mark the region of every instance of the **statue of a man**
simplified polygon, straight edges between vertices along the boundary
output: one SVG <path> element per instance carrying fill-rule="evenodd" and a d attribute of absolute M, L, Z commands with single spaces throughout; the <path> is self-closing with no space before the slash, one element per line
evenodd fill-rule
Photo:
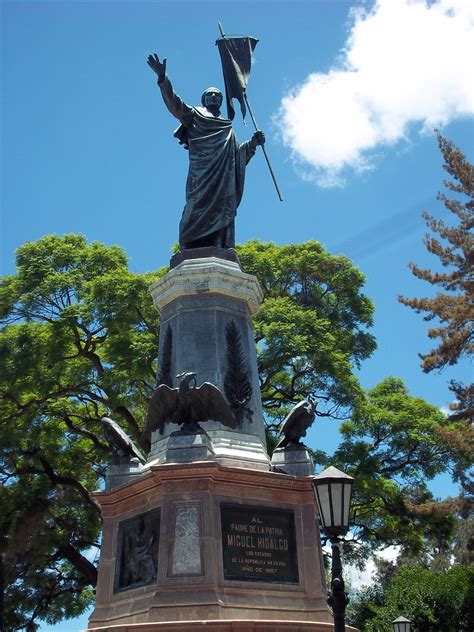
<path fill-rule="evenodd" d="M 223 98 L 221 92 L 216 88 L 208 88 L 202 95 L 202 107 L 189 106 L 174 92 L 166 73 L 166 58 L 161 62 L 156 54 L 148 56 L 148 64 L 158 76 L 158 82 L 165 105 L 181 124 L 174 134 L 189 152 L 189 168 L 186 186 L 186 201 L 179 229 L 179 239 L 181 250 L 206 246 L 214 246 L 224 248 L 234 248 L 235 244 L 234 218 L 242 197 L 246 165 L 254 155 L 258 145 L 263 145 L 266 140 L 262 131 L 255 132 L 250 140 L 239 145 L 232 128 L 231 121 L 223 117 L 220 112 Z"/>

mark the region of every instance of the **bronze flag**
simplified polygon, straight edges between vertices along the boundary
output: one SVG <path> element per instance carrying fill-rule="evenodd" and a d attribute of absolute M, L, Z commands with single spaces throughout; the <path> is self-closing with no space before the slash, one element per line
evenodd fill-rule
<path fill-rule="evenodd" d="M 232 101 L 233 97 L 239 101 L 243 118 L 245 118 L 246 110 L 244 95 L 250 74 L 251 64 L 251 55 L 258 41 L 256 38 L 249 36 L 235 36 L 233 37 L 221 37 L 216 41 L 219 51 L 221 59 L 226 93 L 226 101 L 228 118 L 232 120 L 235 115 L 235 111 L 233 107 Z"/>

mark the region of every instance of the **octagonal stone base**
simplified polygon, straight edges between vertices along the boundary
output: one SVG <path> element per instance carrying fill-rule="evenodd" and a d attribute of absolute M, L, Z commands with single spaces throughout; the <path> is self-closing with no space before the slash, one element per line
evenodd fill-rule
<path fill-rule="evenodd" d="M 333 631 L 332 614 L 326 603 L 326 592 L 317 515 L 311 478 L 222 466 L 214 461 L 192 463 L 151 465 L 149 470 L 127 484 L 96 494 L 103 514 L 103 538 L 95 609 L 90 619 L 88 630 L 98 632 L 161 632 L 202 629 L 218 632 L 243 631 L 269 632 Z M 130 579 L 129 560 L 134 557 L 147 562 L 147 571 Z M 142 523 L 139 549 L 132 551 L 124 544 Z"/>
<path fill-rule="evenodd" d="M 195 632 L 196 630 L 204 632 L 334 632 L 334 626 L 330 623 L 319 623 L 300 621 L 265 620 L 253 621 L 235 619 L 226 621 L 216 620 L 209 620 L 205 621 L 199 620 L 182 622 L 180 621 L 165 623 L 140 624 L 109 626 L 104 628 L 96 628 L 94 632 Z M 355 628 L 345 625 L 346 632 L 359 632 Z"/>

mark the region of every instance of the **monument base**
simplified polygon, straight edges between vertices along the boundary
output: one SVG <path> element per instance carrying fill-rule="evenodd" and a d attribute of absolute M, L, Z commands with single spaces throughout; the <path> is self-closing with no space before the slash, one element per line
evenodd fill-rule
<path fill-rule="evenodd" d="M 237 253 L 234 249 L 219 248 L 212 246 L 211 246 L 182 250 L 171 257 L 170 264 L 170 268 L 172 269 L 176 267 L 185 260 L 207 258 L 212 257 L 224 260 L 231 261 L 240 265 Z"/>
<path fill-rule="evenodd" d="M 216 430 L 209 429 L 205 431 L 207 437 L 206 444 L 209 448 L 205 456 L 199 456 L 197 450 L 192 458 L 187 458 L 184 451 L 178 458 L 174 457 L 177 448 L 184 447 L 184 440 L 173 439 L 173 434 L 161 439 L 159 433 L 154 433 L 155 440 L 152 444 L 150 461 L 142 467 L 144 472 L 152 466 L 175 462 L 187 462 L 205 460 L 214 460 L 225 466 L 236 467 L 247 468 L 251 470 L 260 470 L 268 472 L 270 468 L 270 463 L 264 446 L 260 438 L 254 435 L 248 435 L 220 429 Z"/>
<path fill-rule="evenodd" d="M 217 631 L 328 631 L 333 629 L 332 614 L 326 603 L 327 596 L 312 478 L 223 466 L 214 460 L 190 463 L 151 465 L 142 475 L 121 486 L 95 494 L 103 514 L 103 537 L 95 606 L 88 629 L 103 632 L 149 632 L 206 629 Z"/>
<path fill-rule="evenodd" d="M 121 464 L 110 464 L 107 469 L 106 482 L 105 486 L 107 490 L 128 483 L 133 477 L 140 476 L 143 471 L 143 466 L 137 458 L 133 458 L 129 462 Z"/>
<path fill-rule="evenodd" d="M 332 623 L 317 623 L 305 621 L 295 621 L 291 622 L 275 619 L 252 621 L 242 619 L 224 620 L 200 620 L 180 621 L 161 623 L 128 624 L 102 628 L 95 628 L 93 632 L 193 632 L 197 630 L 205 632 L 334 632 L 334 627 Z M 358 630 L 346 624 L 345 628 L 346 632 L 358 632 Z"/>
<path fill-rule="evenodd" d="M 297 476 L 310 476 L 314 475 L 314 465 L 306 448 L 303 444 L 293 444 L 284 448 L 276 448 L 272 457 L 271 463 L 275 470 L 284 473 Z"/>
<path fill-rule="evenodd" d="M 203 429 L 197 432 L 188 432 L 181 430 L 173 432 L 169 437 L 166 448 L 165 459 L 165 463 L 187 463 L 197 461 L 206 461 L 214 458 L 215 454 L 209 437 Z"/>

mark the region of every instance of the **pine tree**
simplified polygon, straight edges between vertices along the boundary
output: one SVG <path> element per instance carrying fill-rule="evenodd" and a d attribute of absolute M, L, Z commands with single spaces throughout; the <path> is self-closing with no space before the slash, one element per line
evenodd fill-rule
<path fill-rule="evenodd" d="M 412 262 L 410 269 L 416 277 L 426 281 L 440 290 L 433 298 L 407 298 L 400 295 L 399 300 L 419 313 L 425 313 L 424 320 L 437 322 L 428 331 L 428 336 L 439 343 L 426 354 L 419 354 L 422 359 L 422 369 L 426 372 L 456 364 L 461 358 L 472 356 L 474 348 L 474 301 L 473 297 L 474 283 L 474 238 L 472 231 L 474 224 L 474 166 L 468 162 L 462 152 L 450 141 L 437 132 L 438 144 L 444 160 L 443 167 L 452 178 L 444 181 L 445 187 L 454 194 L 449 196 L 439 192 L 437 197 L 452 215 L 452 222 L 445 222 L 424 211 L 423 216 L 432 233 L 425 236 L 424 242 L 428 251 L 437 257 L 445 270 L 440 272 L 422 268 Z M 455 416 L 471 422 L 474 412 L 474 386 L 451 382 L 451 389 L 458 399 L 453 408 Z"/>
<path fill-rule="evenodd" d="M 425 313 L 424 320 L 437 322 L 428 331 L 428 336 L 439 343 L 426 354 L 420 354 L 423 370 L 427 373 L 436 369 L 440 370 L 457 363 L 460 359 L 472 356 L 474 348 L 474 301 L 473 297 L 474 283 L 474 238 L 472 232 L 474 224 L 474 166 L 467 161 L 464 155 L 456 146 L 437 131 L 438 144 L 444 160 L 443 167 L 452 178 L 443 181 L 451 196 L 439 192 L 437 197 L 452 215 L 452 222 L 446 222 L 425 212 L 423 216 L 432 233 L 426 234 L 424 242 L 428 251 L 437 257 L 445 271 L 440 272 L 422 268 L 412 263 L 410 268 L 416 277 L 426 281 L 441 290 L 432 298 L 407 298 L 400 295 L 399 300 L 419 313 Z M 451 379 L 450 388 L 456 399 L 451 406 L 451 419 L 465 421 L 461 429 L 440 428 L 438 432 L 440 440 L 450 445 L 458 454 L 458 461 L 452 472 L 453 479 L 461 484 L 461 493 L 455 501 L 461 518 L 466 519 L 472 510 L 474 494 L 474 487 L 469 471 L 473 461 L 474 445 L 474 385 L 460 383 Z M 474 548 L 472 532 L 468 548 Z"/>

